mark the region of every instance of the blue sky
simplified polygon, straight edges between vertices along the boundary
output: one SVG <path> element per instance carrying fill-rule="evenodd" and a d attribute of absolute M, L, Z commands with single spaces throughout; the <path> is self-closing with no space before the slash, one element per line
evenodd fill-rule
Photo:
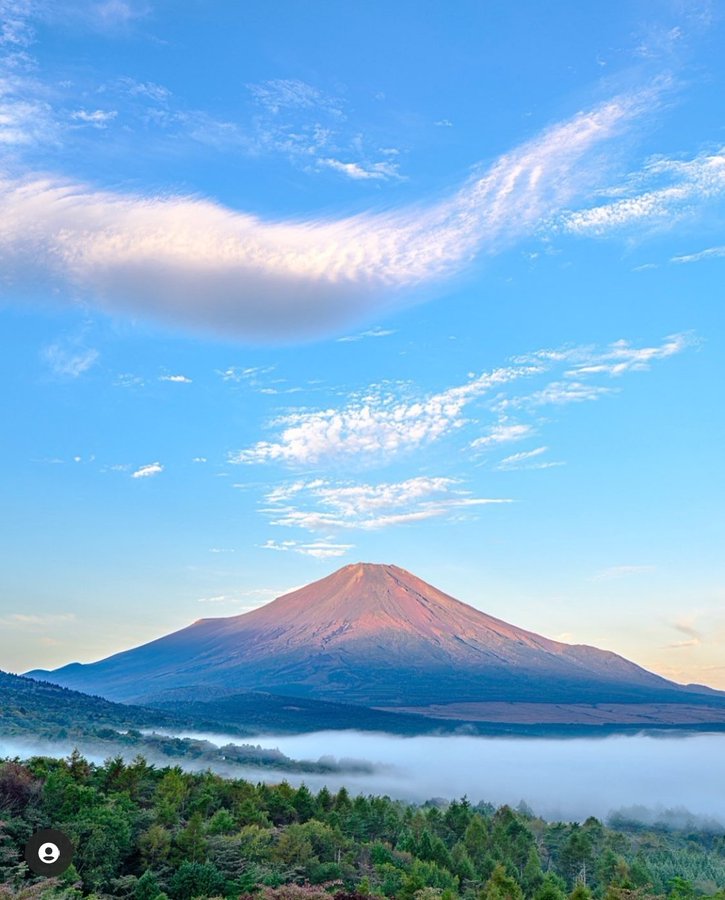
<path fill-rule="evenodd" d="M 716 4 L 691 2 L 515 4 L 448 3 L 248 3 L 2 2 L 0 85 L 0 316 L 3 340 L 2 545 L 0 667 L 15 671 L 95 659 L 207 616 L 239 613 L 355 560 L 394 562 L 491 614 L 562 640 L 605 646 L 678 680 L 725 686 L 725 583 L 722 564 L 725 208 L 724 23 Z"/>

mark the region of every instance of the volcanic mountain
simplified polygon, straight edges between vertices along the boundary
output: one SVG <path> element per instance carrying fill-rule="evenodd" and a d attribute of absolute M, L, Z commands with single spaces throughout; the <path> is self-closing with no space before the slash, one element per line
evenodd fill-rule
<path fill-rule="evenodd" d="M 156 702 L 175 698 L 198 699 L 254 691 L 393 709 L 440 713 L 449 703 L 463 706 L 521 704 L 682 704 L 725 708 L 725 695 L 703 687 L 678 685 L 649 672 L 615 654 L 587 646 L 557 642 L 503 622 L 457 600 L 397 566 L 362 564 L 349 565 L 322 579 L 240 616 L 202 619 L 168 636 L 89 665 L 73 664 L 52 672 L 28 673 L 34 677 L 115 700 Z"/>

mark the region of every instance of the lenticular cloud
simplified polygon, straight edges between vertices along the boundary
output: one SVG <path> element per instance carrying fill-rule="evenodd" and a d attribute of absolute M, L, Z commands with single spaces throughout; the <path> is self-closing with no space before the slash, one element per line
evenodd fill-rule
<path fill-rule="evenodd" d="M 596 158 L 601 145 L 623 131 L 653 97 L 641 94 L 616 99 L 558 125 L 506 155 L 448 199 L 430 205 L 332 220 L 272 221 L 228 209 L 213 201 L 183 197 L 143 197 L 103 191 L 51 178 L 0 180 L 0 289 L 14 298 L 51 287 L 61 295 L 79 296 L 104 309 L 232 334 L 246 339 L 274 341 L 328 333 L 397 303 L 408 302 L 411 290 L 456 274 L 482 252 L 493 252 L 536 229 L 542 222 L 595 184 L 600 173 Z"/>

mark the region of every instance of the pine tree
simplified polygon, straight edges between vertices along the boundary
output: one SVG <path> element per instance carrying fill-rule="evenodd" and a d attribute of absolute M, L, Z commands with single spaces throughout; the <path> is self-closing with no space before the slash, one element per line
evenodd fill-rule
<path fill-rule="evenodd" d="M 503 865 L 499 864 L 495 868 L 490 878 L 478 896 L 480 900 L 523 900 L 523 892 L 515 879 L 508 875 Z"/>

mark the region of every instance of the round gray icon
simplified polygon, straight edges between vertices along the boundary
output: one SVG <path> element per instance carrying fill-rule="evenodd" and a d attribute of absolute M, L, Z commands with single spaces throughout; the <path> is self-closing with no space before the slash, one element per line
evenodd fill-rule
<path fill-rule="evenodd" d="M 25 846 L 25 859 L 30 869 L 36 874 L 50 877 L 62 874 L 70 865 L 73 855 L 73 846 L 66 835 L 53 829 L 46 829 L 34 834 Z"/>

